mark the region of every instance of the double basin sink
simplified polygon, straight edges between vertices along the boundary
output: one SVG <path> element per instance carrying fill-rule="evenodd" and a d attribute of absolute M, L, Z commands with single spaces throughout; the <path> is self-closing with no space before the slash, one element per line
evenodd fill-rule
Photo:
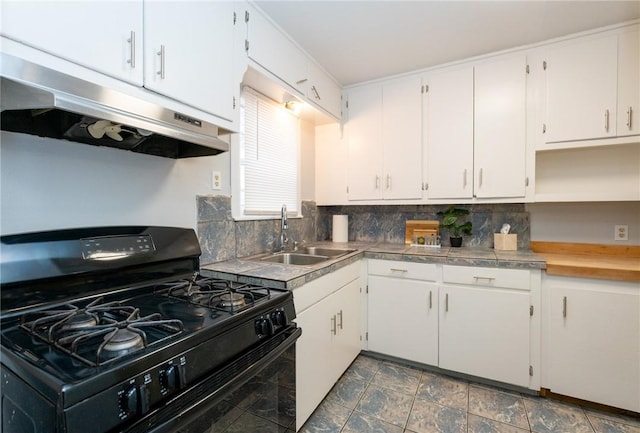
<path fill-rule="evenodd" d="M 318 247 L 302 247 L 293 252 L 282 252 L 272 254 L 256 259 L 260 261 L 292 265 L 313 265 L 328 261 L 356 251 L 352 249 L 338 249 Z"/>

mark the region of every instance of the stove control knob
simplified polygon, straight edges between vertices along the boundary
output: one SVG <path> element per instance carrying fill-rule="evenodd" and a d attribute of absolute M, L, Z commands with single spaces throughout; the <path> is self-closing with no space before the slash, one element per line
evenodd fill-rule
<path fill-rule="evenodd" d="M 136 386 L 132 386 L 124 391 L 121 398 L 121 409 L 125 412 L 127 416 L 133 415 L 137 413 L 138 405 L 138 391 Z"/>
<path fill-rule="evenodd" d="M 287 323 L 287 316 L 285 311 L 283 310 L 278 310 L 271 313 L 271 319 L 274 325 L 279 326 L 285 326 Z"/>
<path fill-rule="evenodd" d="M 168 390 L 173 390 L 177 388 L 179 384 L 178 377 L 179 373 L 177 368 L 173 365 L 167 365 L 165 369 L 161 372 L 160 377 L 160 382 L 162 387 Z"/>
<path fill-rule="evenodd" d="M 256 320 L 255 327 L 256 333 L 260 336 L 271 336 L 274 332 L 274 328 L 272 322 L 267 318 L 263 318 Z"/>

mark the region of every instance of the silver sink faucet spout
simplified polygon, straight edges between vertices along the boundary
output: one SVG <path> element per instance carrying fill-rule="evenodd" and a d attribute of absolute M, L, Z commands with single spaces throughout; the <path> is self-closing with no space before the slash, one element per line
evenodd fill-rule
<path fill-rule="evenodd" d="M 280 251 L 284 251 L 287 243 L 288 243 L 288 238 L 286 232 L 288 228 L 287 213 L 287 209 L 286 204 L 283 204 L 281 212 L 281 222 L 280 245 Z"/>

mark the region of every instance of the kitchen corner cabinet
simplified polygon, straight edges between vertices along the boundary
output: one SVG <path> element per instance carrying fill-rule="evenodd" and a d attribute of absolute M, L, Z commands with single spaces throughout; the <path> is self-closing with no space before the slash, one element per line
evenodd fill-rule
<path fill-rule="evenodd" d="M 236 105 L 234 85 L 234 36 L 236 19 L 233 2 L 163 2 L 151 1 L 144 4 L 144 39 L 145 43 L 144 58 L 144 84 L 147 88 L 228 120 L 233 120 Z"/>
<path fill-rule="evenodd" d="M 530 387 L 530 369 L 531 361 L 530 338 L 532 317 L 530 315 L 531 296 L 530 287 L 530 270 L 522 270 L 453 266 L 443 265 L 443 284 L 440 288 L 439 355 L 439 367 L 445 369 L 524 387 Z"/>
<path fill-rule="evenodd" d="M 551 45 L 547 50 L 544 64 L 546 79 L 546 115 L 544 139 L 545 143 L 551 143 L 620 137 L 640 134 L 640 33 L 636 25 L 622 30 L 617 33 L 609 33 Z"/>
<path fill-rule="evenodd" d="M 315 129 L 315 198 L 317 206 L 336 205 L 343 205 L 348 204 L 347 187 L 347 159 L 343 156 L 347 154 L 347 141 L 343 138 L 341 125 L 337 123 L 330 123 L 332 124 L 317 125 Z"/>
<path fill-rule="evenodd" d="M 473 88 L 474 84 L 473 67 L 469 65 L 458 69 L 435 72 L 424 77 L 425 89 L 423 112 L 423 123 L 425 139 L 424 147 L 425 149 L 423 166 L 425 171 L 426 187 L 426 194 L 429 199 L 447 199 L 472 198 L 473 194 Z"/>
<path fill-rule="evenodd" d="M 296 322 L 303 332 L 296 345 L 296 431 L 301 427 L 359 353 L 361 345 L 361 284 L 360 275 L 361 261 L 352 264 L 312 281 L 293 291 L 296 308 Z"/>
<path fill-rule="evenodd" d="M 368 325 L 367 346 L 368 350 L 433 366 L 438 365 L 438 287 L 435 283 L 438 273 L 436 265 L 380 260 L 368 260 L 368 286 L 367 293 L 368 315 Z"/>
<path fill-rule="evenodd" d="M 421 162 L 422 158 L 421 77 L 410 77 L 351 89 L 348 94 L 348 116 L 346 124 L 349 147 L 349 200 L 367 200 L 420 199 L 422 195 L 422 185 Z"/>
<path fill-rule="evenodd" d="M 546 275 L 544 286 L 549 298 L 547 347 L 549 387 L 553 392 L 636 412 L 640 412 L 640 290 L 637 283 L 632 283 L 553 276 Z"/>
<path fill-rule="evenodd" d="M 340 86 L 328 76 L 326 72 L 322 69 L 314 62 L 309 62 L 309 82 L 307 90 L 307 100 L 326 111 L 337 119 L 341 119 L 342 103 L 342 91 Z"/>
<path fill-rule="evenodd" d="M 1 34 L 19 42 L 113 77 L 141 86 L 143 82 L 143 0 L 123 2 L 101 2 L 85 1 L 63 2 L 39 1 L 2 1 L 2 21 Z"/>

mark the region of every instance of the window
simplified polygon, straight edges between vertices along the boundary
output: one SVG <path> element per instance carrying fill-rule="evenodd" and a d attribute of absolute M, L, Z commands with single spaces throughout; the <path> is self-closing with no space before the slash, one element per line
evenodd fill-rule
<path fill-rule="evenodd" d="M 234 219 L 250 219 L 279 217 L 282 205 L 286 204 L 288 213 L 300 214 L 299 157 L 299 119 L 291 111 L 250 89 L 245 87 L 241 99 L 241 121 L 237 156 L 233 166 L 238 168 L 236 184 L 233 188 Z"/>

